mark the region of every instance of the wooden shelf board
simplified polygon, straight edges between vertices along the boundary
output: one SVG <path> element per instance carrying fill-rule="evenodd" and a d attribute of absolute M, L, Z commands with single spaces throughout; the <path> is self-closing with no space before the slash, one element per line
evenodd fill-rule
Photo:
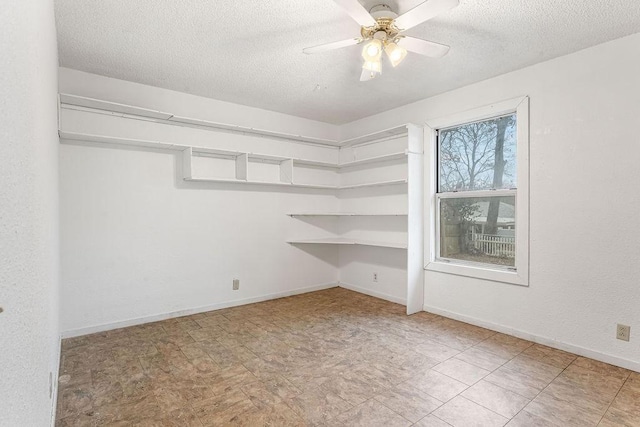
<path fill-rule="evenodd" d="M 286 241 L 290 244 L 319 244 L 342 245 L 356 245 L 367 246 L 382 247 L 398 249 L 407 249 L 407 243 L 380 242 L 363 240 L 358 239 L 338 238 L 321 238 L 323 239 L 295 240 Z"/>

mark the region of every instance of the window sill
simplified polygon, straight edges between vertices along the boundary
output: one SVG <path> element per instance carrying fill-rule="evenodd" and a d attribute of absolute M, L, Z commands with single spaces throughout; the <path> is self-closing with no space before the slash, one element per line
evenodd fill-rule
<path fill-rule="evenodd" d="M 424 268 L 425 270 L 474 278 L 523 286 L 528 286 L 528 278 L 521 275 L 514 271 L 509 271 L 497 269 L 487 268 L 481 266 L 469 265 L 439 261 L 430 261 Z"/>

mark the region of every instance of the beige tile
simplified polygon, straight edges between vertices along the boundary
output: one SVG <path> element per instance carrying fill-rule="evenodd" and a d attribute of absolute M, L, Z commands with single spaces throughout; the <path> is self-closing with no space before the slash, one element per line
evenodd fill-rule
<path fill-rule="evenodd" d="M 629 370 L 619 367 L 611 365 L 606 363 L 583 357 L 577 357 L 575 361 L 570 365 L 576 366 L 587 369 L 596 373 L 607 376 L 612 377 L 619 379 L 626 380 L 631 373 Z"/>
<path fill-rule="evenodd" d="M 627 388 L 640 392 L 640 373 L 636 372 L 631 372 L 624 385 L 624 388 Z"/>
<path fill-rule="evenodd" d="M 333 393 L 317 388 L 309 389 L 298 395 L 286 400 L 285 403 L 300 416 L 306 421 L 313 424 L 318 423 L 325 422 L 331 418 L 336 416 L 352 407 L 352 405 Z"/>
<path fill-rule="evenodd" d="M 533 343 L 514 337 L 498 333 L 476 345 L 478 349 L 492 353 L 505 358 L 512 358 L 519 354 L 534 344 Z"/>
<path fill-rule="evenodd" d="M 240 415 L 248 410 L 256 408 L 241 390 L 233 390 L 199 402 L 193 403 L 192 405 L 195 412 L 200 421 L 205 425 L 219 425 L 227 422 L 234 417 Z"/>
<path fill-rule="evenodd" d="M 525 350 L 524 350 L 522 354 L 545 363 L 559 368 L 564 369 L 576 359 L 576 355 L 539 344 L 535 344 Z"/>
<path fill-rule="evenodd" d="M 374 397 L 374 399 L 383 404 L 409 421 L 416 422 L 424 417 L 443 404 L 442 402 L 419 390 L 406 384 L 401 384 Z"/>
<path fill-rule="evenodd" d="M 413 347 L 413 350 L 430 358 L 439 362 L 446 360 L 460 353 L 461 351 L 441 343 L 434 341 L 430 340 Z"/>
<path fill-rule="evenodd" d="M 301 417 L 296 414 L 293 410 L 283 403 L 278 403 L 276 405 L 250 409 L 234 417 L 229 420 L 229 425 L 250 427 L 261 426 L 296 427 L 303 427 L 307 425 Z"/>
<path fill-rule="evenodd" d="M 560 400 L 546 393 L 541 393 L 530 403 L 524 409 L 524 410 L 544 420 L 549 423 L 560 426 L 577 426 L 575 427 L 595 426 L 600 420 L 603 414 L 599 411 L 595 411 L 590 409 L 581 408 L 563 400 Z"/>
<path fill-rule="evenodd" d="M 413 378 L 404 383 L 402 383 L 416 388 L 443 402 L 446 402 L 466 389 L 468 386 L 452 378 L 438 372 L 431 370 L 424 374 Z"/>
<path fill-rule="evenodd" d="M 210 427 L 233 425 L 233 422 L 247 412 L 255 410 L 255 408 L 249 400 L 242 400 L 228 407 L 204 416 L 198 415 L 198 417 L 203 426 Z"/>
<path fill-rule="evenodd" d="M 529 412 L 523 410 L 521 411 L 507 423 L 507 427 L 560 427 L 552 422 L 537 416 Z"/>
<path fill-rule="evenodd" d="M 571 372 L 564 372 L 547 387 L 544 392 L 562 401 L 569 402 L 574 406 L 597 412 L 602 415 L 611 403 L 622 386 L 622 381 L 606 377 L 581 368 L 576 368 Z M 578 370 L 584 371 L 581 373 L 575 372 Z"/>
<path fill-rule="evenodd" d="M 503 366 L 484 378 L 487 381 L 506 389 L 510 390 L 527 398 L 532 399 L 546 387 L 550 383 L 547 381 L 535 378 L 534 378 L 520 372 L 509 369 Z"/>
<path fill-rule="evenodd" d="M 71 387 L 61 392 L 59 399 L 60 403 L 57 409 L 57 418 L 75 417 L 79 417 L 83 415 L 90 415 L 93 410 L 93 397 L 88 388 L 80 387 Z"/>
<path fill-rule="evenodd" d="M 440 419 L 433 415 L 428 415 L 419 421 L 412 426 L 414 427 L 450 427 L 450 424 Z"/>
<path fill-rule="evenodd" d="M 489 371 L 458 359 L 450 359 L 434 367 L 433 370 L 446 375 L 468 385 L 472 385 L 486 376 L 491 373 Z"/>
<path fill-rule="evenodd" d="M 451 422 L 473 425 L 491 410 L 504 416 L 516 413 L 509 426 L 592 425 L 603 414 L 602 426 L 640 425 L 640 374 L 446 318 L 426 313 L 406 316 L 405 307 L 343 289 L 333 289 L 98 333 L 62 341 L 57 418 L 57 426 L 155 426 L 254 425 L 405 424 L 416 421 L 417 427 L 450 425 L 436 415 L 449 416 Z M 528 397 L 536 399 L 517 413 Z M 469 414 L 479 415 L 472 421 L 464 421 Z"/>
<path fill-rule="evenodd" d="M 509 358 L 499 356 L 489 352 L 484 351 L 476 347 L 473 347 L 455 356 L 454 358 L 461 360 L 487 370 L 490 371 L 494 371 L 509 361 Z"/>
<path fill-rule="evenodd" d="M 382 392 L 385 388 L 381 387 L 377 387 L 369 383 L 366 379 L 357 377 L 334 376 L 322 385 L 321 388 L 338 396 L 353 405 L 357 405 L 364 402 L 378 393 Z"/>
<path fill-rule="evenodd" d="M 520 354 L 504 365 L 505 368 L 522 373 L 545 382 L 550 382 L 560 374 L 563 369 L 537 360 L 522 354 Z"/>
<path fill-rule="evenodd" d="M 445 421 L 455 427 L 465 427 L 480 426 L 484 427 L 503 426 L 510 420 L 461 396 L 457 396 L 434 412 L 433 415 Z"/>
<path fill-rule="evenodd" d="M 626 427 L 635 427 L 640 426 L 640 411 L 631 411 L 615 408 L 610 408 L 606 413 L 603 418 L 599 426 L 610 427 L 614 426 L 619 427 L 623 426 Z"/>
<path fill-rule="evenodd" d="M 377 401 L 372 399 L 353 408 L 335 417 L 327 423 L 328 426 L 345 427 L 343 426 L 362 427 L 380 426 L 391 427 L 410 427 L 412 423 L 386 407 Z"/>
<path fill-rule="evenodd" d="M 513 392 L 483 380 L 468 389 L 461 394 L 464 397 L 507 418 L 512 418 L 530 402 L 530 400 Z"/>

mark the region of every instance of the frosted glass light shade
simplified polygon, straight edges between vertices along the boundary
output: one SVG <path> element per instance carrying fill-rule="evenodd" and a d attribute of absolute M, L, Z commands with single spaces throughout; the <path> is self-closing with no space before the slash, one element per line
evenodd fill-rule
<path fill-rule="evenodd" d="M 395 67 L 403 61 L 407 54 L 407 50 L 399 46 L 395 43 L 388 43 L 385 47 L 385 52 L 392 66 Z"/>
<path fill-rule="evenodd" d="M 381 57 L 383 48 L 382 47 L 382 41 L 375 39 L 372 40 L 363 47 L 362 53 L 362 57 L 367 61 L 379 61 Z"/>
<path fill-rule="evenodd" d="M 381 62 L 379 59 L 376 61 L 365 61 L 364 66 L 363 64 L 363 69 L 373 72 L 382 74 L 381 73 L 382 71 L 381 66 Z"/>

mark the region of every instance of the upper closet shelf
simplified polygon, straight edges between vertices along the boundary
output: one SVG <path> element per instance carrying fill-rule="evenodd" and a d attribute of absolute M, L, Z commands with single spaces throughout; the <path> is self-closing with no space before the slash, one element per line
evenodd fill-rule
<path fill-rule="evenodd" d="M 406 159 L 406 151 L 388 154 L 341 163 L 337 163 L 290 157 L 273 155 L 212 148 L 196 146 L 192 146 L 187 144 L 176 144 L 157 141 L 132 139 L 91 134 L 70 132 L 60 130 L 59 135 L 61 139 L 66 140 L 109 144 L 182 151 L 188 148 L 192 148 L 192 152 L 194 156 L 226 157 L 231 158 L 247 154 L 250 160 L 276 162 L 282 162 L 288 160 L 292 160 L 294 165 L 298 165 L 334 169 L 339 169 L 391 160 L 402 159 Z"/>
<path fill-rule="evenodd" d="M 175 125 L 193 127 L 204 129 L 217 129 L 246 134 L 276 138 L 309 143 L 334 146 L 338 147 L 379 140 L 397 136 L 407 133 L 407 126 L 403 124 L 392 128 L 386 129 L 361 136 L 344 140 L 318 137 L 274 131 L 238 125 L 223 123 L 176 115 L 170 112 L 165 112 L 126 104 L 69 94 L 61 93 L 59 97 L 61 107 L 81 107 L 81 109 L 90 109 L 96 112 L 146 118 Z"/>

